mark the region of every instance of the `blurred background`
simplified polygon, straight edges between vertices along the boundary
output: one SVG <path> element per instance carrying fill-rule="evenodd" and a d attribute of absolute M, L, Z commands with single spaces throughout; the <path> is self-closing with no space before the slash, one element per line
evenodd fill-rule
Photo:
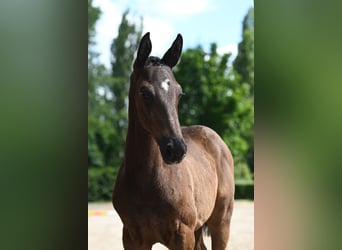
<path fill-rule="evenodd" d="M 181 100 L 179 106 L 180 123 L 184 126 L 196 124 L 202 124 L 214 129 L 231 149 L 235 162 L 236 198 L 254 199 L 254 12 L 253 1 L 176 1 L 138 0 L 126 1 L 88 0 L 88 201 L 105 201 L 110 200 L 118 169 L 123 159 L 127 124 L 129 78 L 135 53 L 141 36 L 147 32 L 151 32 L 152 54 L 161 57 L 170 46 L 178 32 L 183 35 L 184 43 L 182 56 L 180 62 L 174 69 L 175 77 L 182 86 L 185 95 Z"/>
<path fill-rule="evenodd" d="M 106 166 L 115 171 L 117 164 L 89 164 L 88 119 L 88 112 L 91 88 L 88 84 L 90 76 L 107 80 L 96 81 L 96 85 L 111 81 L 111 44 L 118 35 L 118 28 L 124 13 L 129 8 L 127 19 L 140 27 L 139 20 L 143 19 L 143 32 L 155 25 L 148 26 L 152 13 L 147 14 L 157 3 L 145 4 L 145 11 L 138 10 L 138 1 L 115 1 L 120 7 L 93 5 L 84 1 L 0 0 L 1 55 L 0 60 L 0 143 L 1 213 L 0 237 L 2 249 L 86 249 L 89 190 L 88 170 L 97 168 L 99 176 Z M 255 108 L 255 166 L 254 170 L 255 190 L 255 249 L 342 249 L 341 233 L 341 160 L 340 153 L 342 118 L 340 110 L 342 103 L 341 66 L 342 50 L 341 13 L 342 3 L 337 1 L 288 0 L 284 1 L 259 0 L 255 5 Z M 204 10 L 213 11 L 214 3 L 225 3 L 230 6 L 218 5 L 224 14 L 216 14 L 192 20 L 191 33 L 185 29 L 190 17 L 200 17 L 199 11 L 206 1 L 197 1 L 189 9 L 197 10 L 197 14 L 177 15 L 170 33 L 165 27 L 159 32 L 152 30 L 153 53 L 157 55 L 166 50 L 178 32 L 183 33 L 185 46 L 182 62 L 178 65 L 180 70 L 187 51 L 201 45 L 204 52 L 210 56 L 210 44 L 216 42 L 219 59 L 223 55 L 219 49 L 230 44 L 238 52 L 238 43 L 243 41 L 243 20 L 252 4 L 240 9 L 239 5 L 249 1 L 210 1 Z M 94 24 L 98 25 L 109 9 L 116 9 L 119 13 L 106 15 L 116 19 L 104 33 L 108 35 L 106 53 L 95 47 L 89 47 L 89 40 L 101 47 Z M 88 18 L 89 6 L 100 7 L 102 15 L 93 12 L 94 17 Z M 169 18 L 175 3 L 162 12 L 162 20 Z M 104 88 L 97 88 L 99 93 L 93 92 L 96 98 L 103 99 Z M 239 30 L 235 40 L 230 40 L 229 36 L 234 33 L 234 26 Z M 226 37 L 221 40 L 213 34 L 216 29 Z M 233 60 L 235 50 L 229 49 L 224 51 L 232 54 L 227 61 Z M 89 64 L 89 51 L 94 52 L 93 63 Z M 186 9 L 184 0 L 176 9 Z M 115 180 L 109 180 L 107 185 L 110 189 Z M 183 97 L 181 106 L 190 102 Z M 236 14 L 240 16 L 236 21 L 230 19 Z M 195 119 L 190 114 L 181 119 Z M 233 151 L 234 142 L 227 142 Z M 218 16 L 219 21 L 209 25 Z M 183 87 L 190 83 L 182 82 Z"/>

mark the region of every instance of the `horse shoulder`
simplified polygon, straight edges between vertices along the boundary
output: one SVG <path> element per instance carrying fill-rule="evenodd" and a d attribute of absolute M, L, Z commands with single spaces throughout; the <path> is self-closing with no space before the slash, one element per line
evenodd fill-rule
<path fill-rule="evenodd" d="M 228 147 L 219 135 L 215 131 L 208 127 L 200 125 L 193 125 L 195 126 L 183 127 L 182 128 L 183 135 L 186 141 L 193 141 L 196 143 L 201 145 L 211 156 L 215 162 L 219 184 L 222 188 L 220 189 L 227 189 L 231 191 L 223 191 L 228 193 L 234 192 L 234 163 L 232 154 Z"/>
<path fill-rule="evenodd" d="M 203 145 L 207 150 L 213 154 L 217 155 L 218 154 L 229 162 L 229 165 L 233 166 L 234 164 L 232 155 L 228 147 L 218 134 L 215 131 L 208 127 L 200 125 L 194 125 L 192 126 L 186 127 L 182 127 L 182 133 L 186 140 L 192 140 Z"/>

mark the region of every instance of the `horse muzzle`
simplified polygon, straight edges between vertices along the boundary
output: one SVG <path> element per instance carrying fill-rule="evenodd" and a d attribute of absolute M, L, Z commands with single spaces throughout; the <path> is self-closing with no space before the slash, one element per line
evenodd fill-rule
<path fill-rule="evenodd" d="M 179 137 L 162 137 L 157 140 L 160 150 L 163 159 L 166 164 L 174 164 L 179 163 L 183 160 L 185 156 L 187 151 L 187 147 L 183 138 Z"/>

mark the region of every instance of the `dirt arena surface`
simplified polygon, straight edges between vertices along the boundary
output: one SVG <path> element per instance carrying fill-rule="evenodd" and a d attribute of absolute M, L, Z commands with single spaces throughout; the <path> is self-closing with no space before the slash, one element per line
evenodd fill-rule
<path fill-rule="evenodd" d="M 114 210 L 111 203 L 88 203 L 88 250 L 122 250 L 123 248 L 121 239 L 122 235 L 122 224 L 120 219 Z M 232 220 L 230 238 L 227 250 L 254 250 L 254 202 L 248 201 L 235 201 L 235 205 Z M 210 237 L 205 237 L 205 243 L 208 250 L 211 250 Z M 152 249 L 155 250 L 168 249 L 160 244 L 155 244 Z"/>

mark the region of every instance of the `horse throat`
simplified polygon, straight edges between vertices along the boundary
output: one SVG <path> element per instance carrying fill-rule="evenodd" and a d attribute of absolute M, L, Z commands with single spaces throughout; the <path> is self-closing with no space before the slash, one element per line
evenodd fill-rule
<path fill-rule="evenodd" d="M 127 132 L 125 154 L 125 163 L 128 168 L 136 168 L 134 167 L 143 168 L 152 168 L 158 165 L 162 162 L 162 157 L 157 143 L 150 133 L 144 129 L 140 123 L 135 110 L 130 103 L 129 112 L 128 130 Z"/>

